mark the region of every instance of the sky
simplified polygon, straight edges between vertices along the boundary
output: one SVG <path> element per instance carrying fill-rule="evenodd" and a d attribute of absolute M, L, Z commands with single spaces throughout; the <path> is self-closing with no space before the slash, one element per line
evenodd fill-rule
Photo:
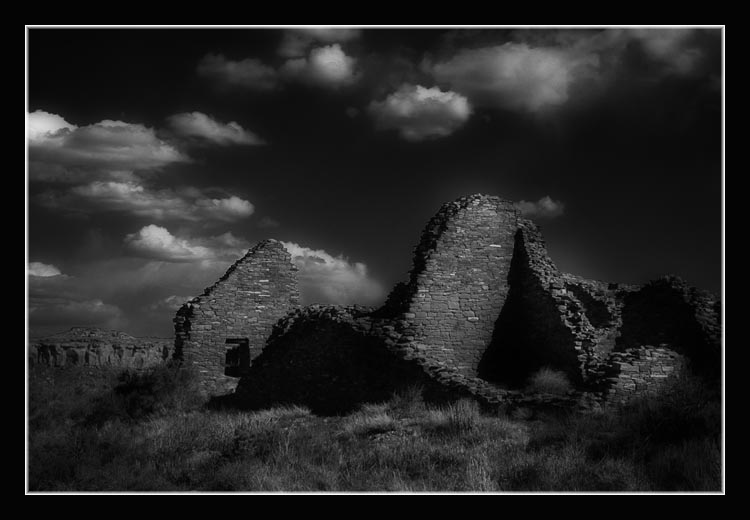
<path fill-rule="evenodd" d="M 561 270 L 593 279 L 636 284 L 671 273 L 720 296 L 722 290 L 723 182 L 722 29 L 713 28 L 364 28 L 352 27 L 99 29 L 27 28 L 26 139 L 28 328 L 32 337 L 80 326 L 97 326 L 141 336 L 172 336 L 175 309 L 216 280 L 255 243 L 268 237 L 282 240 L 298 265 L 303 303 L 380 305 L 393 285 L 406 278 L 422 228 L 443 203 L 474 192 L 505 197 L 541 226 L 552 258 Z"/>

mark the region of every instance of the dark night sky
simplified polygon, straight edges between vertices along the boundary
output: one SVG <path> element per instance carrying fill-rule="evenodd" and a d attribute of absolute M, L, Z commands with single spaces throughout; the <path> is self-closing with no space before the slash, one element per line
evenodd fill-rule
<path fill-rule="evenodd" d="M 170 336 L 174 310 L 185 298 L 199 294 L 251 245 L 267 236 L 285 240 L 301 268 L 306 302 L 379 304 L 392 285 L 405 277 L 422 227 L 443 203 L 476 191 L 525 202 L 521 207 L 542 226 L 552 258 L 562 270 L 597 279 L 637 284 L 669 272 L 718 294 L 722 287 L 722 34 L 720 29 L 317 29 L 28 29 L 28 205 L 29 322 L 31 334 L 52 333 L 76 325 L 103 326 L 141 335 Z"/>

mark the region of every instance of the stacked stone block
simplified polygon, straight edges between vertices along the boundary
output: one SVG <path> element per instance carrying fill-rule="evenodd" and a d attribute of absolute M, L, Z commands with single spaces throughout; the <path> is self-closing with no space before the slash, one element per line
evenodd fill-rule
<path fill-rule="evenodd" d="M 201 389 L 208 395 L 218 395 L 233 391 L 238 379 L 225 375 L 227 349 L 232 346 L 227 344 L 227 339 L 248 338 L 251 360 L 260 354 L 275 323 L 286 314 L 299 306 L 299 295 L 296 276 L 296 267 L 292 264 L 290 256 L 281 242 L 274 240 L 264 240 L 254 247 L 241 259 L 231 266 L 222 278 L 197 297 L 186 303 L 178 312 L 175 318 L 175 357 L 196 372 Z"/>
<path fill-rule="evenodd" d="M 511 202 L 495 197 L 472 195 L 444 205 L 426 226 L 415 252 L 414 264 L 408 284 L 400 287 L 389 299 L 389 305 L 401 306 L 395 324 L 402 343 L 418 345 L 420 357 L 444 363 L 468 376 L 476 376 L 479 364 L 492 337 L 496 320 L 503 306 L 508 290 L 508 276 L 519 215 Z"/>
<path fill-rule="evenodd" d="M 684 373 L 687 366 L 687 359 L 664 344 L 657 348 L 650 346 L 644 346 L 614 353 L 609 361 L 610 372 L 604 381 L 605 387 L 603 399 L 606 403 L 618 405 L 625 404 L 636 398 L 647 396 L 655 396 L 668 392 L 670 386 L 678 377 Z"/>

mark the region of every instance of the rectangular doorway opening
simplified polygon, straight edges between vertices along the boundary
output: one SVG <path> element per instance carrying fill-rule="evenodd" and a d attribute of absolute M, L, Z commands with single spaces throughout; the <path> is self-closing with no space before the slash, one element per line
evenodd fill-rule
<path fill-rule="evenodd" d="M 249 371 L 250 361 L 249 342 L 248 338 L 226 338 L 227 347 L 225 361 L 225 375 L 232 377 L 240 377 Z"/>

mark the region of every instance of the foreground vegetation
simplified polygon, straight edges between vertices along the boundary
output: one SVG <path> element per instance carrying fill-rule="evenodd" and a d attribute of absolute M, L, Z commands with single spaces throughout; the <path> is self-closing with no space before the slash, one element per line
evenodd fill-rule
<path fill-rule="evenodd" d="M 303 407 L 280 407 L 263 411 L 212 410 L 201 407 L 187 376 L 168 367 L 141 374 L 49 369 L 30 375 L 28 421 L 28 484 L 30 491 L 192 491 L 716 491 L 721 489 L 721 410 L 716 398 L 694 383 L 684 383 L 672 403 L 642 402 L 621 414 L 547 415 L 523 419 L 481 413 L 472 401 L 460 401 L 440 406 L 426 406 L 416 389 L 395 396 L 387 403 L 366 405 L 351 415 L 340 417 L 316 417 Z"/>

